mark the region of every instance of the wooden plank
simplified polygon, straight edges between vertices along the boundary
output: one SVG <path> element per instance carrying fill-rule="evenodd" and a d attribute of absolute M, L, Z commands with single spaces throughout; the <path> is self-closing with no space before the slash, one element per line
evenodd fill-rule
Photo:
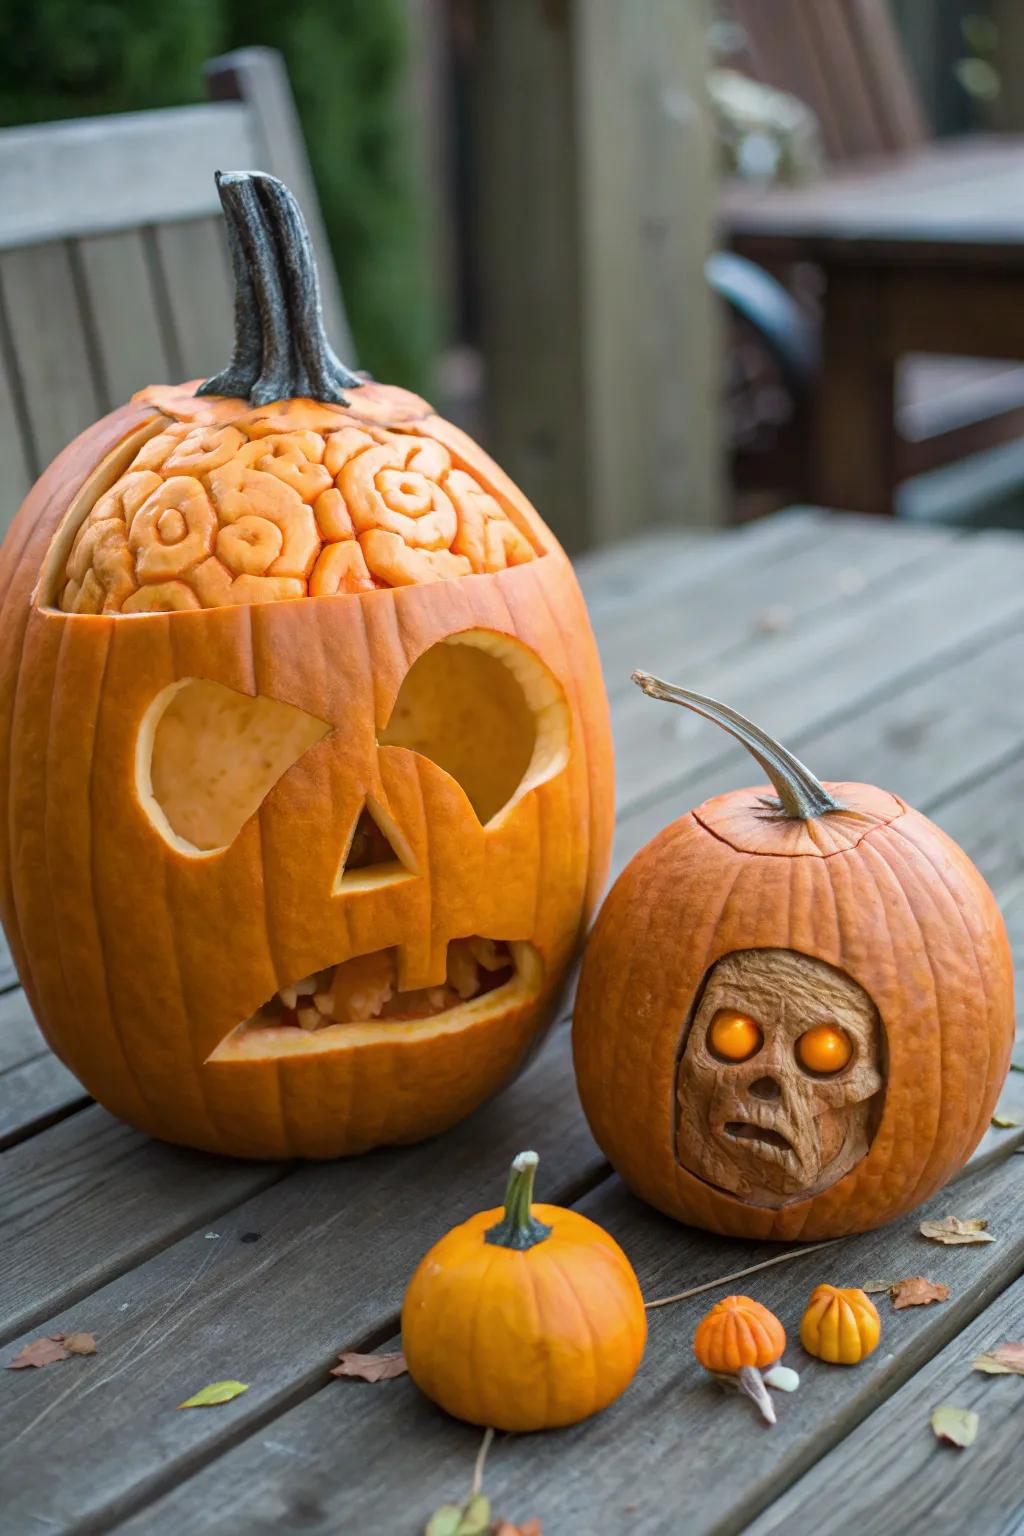
<path fill-rule="evenodd" d="M 151 264 L 170 376 L 175 380 L 207 377 L 221 369 L 231 357 L 233 342 L 233 294 L 223 221 L 219 216 L 158 226 L 149 232 Z"/>
<path fill-rule="evenodd" d="M 5 1150 L 45 1129 L 91 1102 L 89 1096 L 67 1068 L 48 1049 L 0 1076 L 0 1150 Z"/>
<path fill-rule="evenodd" d="M 140 229 L 88 237 L 76 243 L 74 249 L 81 272 L 83 301 L 88 307 L 102 382 L 105 409 L 112 409 L 130 399 L 135 392 L 150 383 L 169 381 L 172 375 L 160 327 L 145 243 Z M 203 283 L 203 266 L 196 266 L 191 277 L 197 291 Z"/>
<path fill-rule="evenodd" d="M 5 533 L 36 476 L 36 459 L 30 424 L 27 418 L 15 351 L 0 286 L 0 539 Z"/>
<path fill-rule="evenodd" d="M 876 519 L 822 519 L 804 530 L 797 542 L 767 548 L 760 560 L 736 561 L 715 581 L 704 579 L 659 601 L 656 591 L 644 596 L 631 612 L 606 620 L 598 626 L 597 637 L 610 696 L 615 706 L 623 694 L 630 696 L 629 719 L 639 718 L 630 677 L 634 665 L 657 671 L 652 658 L 684 655 L 686 675 L 693 676 L 698 667 L 770 648 L 777 639 L 790 632 L 804 633 L 840 612 L 852 619 L 874 595 L 923 574 L 934 560 L 950 554 L 950 530 L 897 528 L 892 539 L 879 539 Z"/>
<path fill-rule="evenodd" d="M 971 1369 L 971 1358 L 1009 1339 L 1020 1339 L 1024 1307 L 1024 1282 L 1018 1281 L 996 1298 L 977 1318 L 748 1527 L 746 1536 L 774 1536 L 812 1528 L 817 1536 L 841 1536 L 855 1525 L 873 1536 L 899 1536 L 916 1529 L 936 1532 L 1019 1532 L 1021 1525 L 1020 1435 L 1021 1381 L 1015 1376 L 989 1376 Z M 932 1409 L 944 1402 L 976 1411 L 980 1419 L 979 1441 L 968 1454 L 951 1453 L 937 1442 L 929 1425 Z"/>
<path fill-rule="evenodd" d="M 763 639 L 755 649 L 689 670 L 685 657 L 668 648 L 648 659 L 648 669 L 724 699 L 795 748 L 844 718 L 855 722 L 872 699 L 896 696 L 923 677 L 936 674 L 1003 633 L 1018 632 L 1024 611 L 1024 547 L 1011 537 L 986 535 L 965 540 L 889 587 L 866 592 L 862 603 L 824 615 L 804 632 L 798 627 Z M 694 803 L 687 797 L 707 781 L 712 762 L 743 761 L 686 711 L 655 706 L 637 691 L 624 699 L 615 719 L 621 820 L 629 819 L 632 807 L 682 796 L 681 810 Z M 871 755 L 862 748 L 836 777 L 856 777 L 858 761 L 870 766 Z M 746 763 L 740 783 L 751 783 L 751 766 Z M 815 770 L 828 778 L 831 765 L 826 762 Z M 948 764 L 934 764 L 940 778 Z M 968 596 L 984 592 L 984 603 Z M 717 788 L 730 787 L 728 777 Z"/>
<path fill-rule="evenodd" d="M 711 141 L 706 116 L 700 109 L 708 6 L 646 0 L 624 7 L 611 0 L 576 0 L 562 7 L 526 0 L 520 6 L 484 6 L 480 15 L 477 79 L 480 107 L 480 282 L 489 412 L 495 456 L 534 501 L 570 550 L 610 541 L 652 523 L 709 525 L 720 517 L 716 369 L 718 315 L 702 271 L 711 242 Z M 522 241 L 523 208 L 529 208 L 530 240 Z"/>
<path fill-rule="evenodd" d="M 24 409 L 30 427 L 35 462 L 40 470 L 79 432 L 103 414 L 102 395 L 82 325 L 80 295 L 66 244 L 59 243 L 12 249 L 0 255 L 0 289 L 24 398 Z"/>
<path fill-rule="evenodd" d="M 44 1053 L 47 1047 L 35 1021 L 24 993 L 19 987 L 0 995 L 0 1079 L 5 1074 Z"/>
<path fill-rule="evenodd" d="M 281 1178 L 281 1165 L 246 1163 L 216 1158 L 154 1142 L 93 1106 L 37 1138 L 4 1154 L 0 1199 L 0 1341 L 45 1319 L 57 1306 L 67 1306 L 174 1240 Z"/>
<path fill-rule="evenodd" d="M 216 168 L 251 165 L 254 146 L 249 115 L 242 104 L 228 102 L 4 129 L 0 136 L 0 202 L 4 211 L 0 248 L 37 244 L 66 237 L 137 227 L 141 222 L 192 218 L 216 211 L 220 207 L 213 179 Z"/>
<path fill-rule="evenodd" d="M 883 1230 L 847 1240 L 840 1249 L 767 1270 L 747 1284 L 784 1322 L 791 1342 L 785 1358 L 801 1370 L 801 1391 L 779 1403 L 779 1422 L 771 1432 L 758 1432 L 748 1404 L 722 1390 L 697 1366 L 689 1350 L 694 1326 L 715 1297 L 706 1295 L 653 1313 L 646 1360 L 629 1393 L 606 1413 L 555 1435 L 501 1436 L 488 1463 L 487 1488 L 495 1510 L 519 1520 L 535 1515 L 552 1532 L 595 1533 L 608 1530 L 662 1536 L 667 1507 L 678 1509 L 681 1464 L 700 1473 L 685 1478 L 686 1535 L 741 1530 L 758 1511 L 933 1356 L 1024 1268 L 1024 1159 L 1012 1157 Z M 352 1527 L 368 1510 L 380 1530 L 418 1529 L 437 1505 L 458 1495 L 467 1483 L 480 1432 L 454 1422 L 428 1404 L 405 1378 L 373 1392 L 355 1383 L 331 1382 L 181 1486 L 167 1473 L 168 1494 L 124 1526 L 124 1533 L 219 1532 L 232 1522 L 255 1535 L 298 1524 L 325 1532 Z M 578 1203 L 581 1210 L 613 1233 L 634 1262 L 645 1296 L 655 1297 L 714 1278 L 779 1251 L 769 1246 L 715 1238 L 672 1224 L 631 1197 L 615 1178 Z M 951 1288 L 948 1304 L 896 1313 L 885 1303 L 884 1346 L 855 1371 L 842 1372 L 804 1356 L 796 1341 L 801 1310 L 813 1285 L 826 1273 L 849 1285 L 922 1272 Z M 921 1217 L 946 1215 L 951 1203 L 964 1214 L 989 1216 L 999 1242 L 977 1248 L 945 1248 L 925 1242 L 916 1232 Z"/>
<path fill-rule="evenodd" d="M 391 1330 L 404 1283 L 425 1244 L 449 1225 L 500 1195 L 509 1160 L 525 1144 L 541 1152 L 545 1193 L 570 1199 L 605 1169 L 575 1100 L 567 1031 L 561 1030 L 558 1050 L 550 1050 L 515 1086 L 451 1133 L 421 1146 L 326 1164 L 306 1165 L 261 1195 L 218 1216 L 180 1240 L 100 1289 L 89 1272 L 99 1256 L 94 1238 L 78 1258 L 77 1295 L 67 1315 L 102 1341 L 94 1369 L 35 1384 L 4 1377 L 0 1406 L 0 1485 L 6 1489 L 5 1516 L 16 1529 L 23 1519 L 104 1529 L 165 1485 L 170 1466 L 182 1472 L 322 1383 L 325 1363 L 348 1341 Z M 36 1207 L 35 1232 L 5 1242 L 3 1257 L 19 1272 L 15 1294 L 29 1301 L 37 1295 L 25 1272 L 28 1246 L 34 1271 L 45 1282 L 58 1254 L 75 1254 L 80 1205 L 66 1218 Z M 90 1204 L 91 1220 L 129 1229 L 139 1210 L 134 1138 L 123 1131 L 111 1197 Z M 233 1376 L 252 1384 L 229 1414 L 175 1414 L 175 1406 L 206 1381 Z M 176 1158 L 194 1178 L 209 1168 L 209 1161 L 152 1145 L 140 1149 L 160 1198 L 183 1176 L 168 1165 Z M 24 1475 L 25 1453 L 45 1443 L 62 1447 L 43 1483 Z M 117 1129 L 107 1120 L 103 1134 L 115 1141 Z M 46 1431 L 30 1428 L 45 1413 Z"/>
<path fill-rule="evenodd" d="M 858 36 L 866 75 L 872 82 L 876 95 L 876 102 L 885 125 L 888 147 L 896 151 L 912 150 L 922 144 L 928 136 L 923 111 L 903 55 L 899 36 L 886 0 L 847 0 Z"/>

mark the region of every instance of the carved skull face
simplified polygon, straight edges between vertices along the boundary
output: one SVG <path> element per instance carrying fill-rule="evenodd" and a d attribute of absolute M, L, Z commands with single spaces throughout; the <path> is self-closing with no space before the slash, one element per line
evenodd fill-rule
<path fill-rule="evenodd" d="M 677 1155 L 682 1165 L 697 1176 L 751 1204 L 778 1207 L 815 1194 L 844 1177 L 867 1152 L 880 1114 L 884 1088 L 882 1025 L 868 993 L 843 973 L 812 957 L 791 950 L 744 950 L 725 956 L 710 970 L 685 1042 L 677 1078 Z"/>

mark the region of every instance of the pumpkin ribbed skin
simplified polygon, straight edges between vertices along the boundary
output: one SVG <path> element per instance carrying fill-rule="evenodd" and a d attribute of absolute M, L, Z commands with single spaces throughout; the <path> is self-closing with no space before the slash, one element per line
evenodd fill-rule
<path fill-rule="evenodd" d="M 484 453 L 407 392 L 367 383 L 346 408 L 299 400 L 284 404 L 295 426 L 377 425 L 441 442 L 544 553 L 501 572 L 337 596 L 175 613 L 63 614 L 33 594 L 52 539 L 82 488 L 103 464 L 91 501 L 120 473 L 143 437 L 176 419 L 221 422 L 251 411 L 247 403 L 158 390 L 100 421 L 61 454 L 30 494 L 6 539 L 0 565 L 0 908 L 23 984 L 50 1045 L 105 1107 L 155 1136 L 237 1155 L 327 1157 L 430 1136 L 460 1119 L 505 1083 L 550 1014 L 606 872 L 612 821 L 610 734 L 599 666 L 583 603 L 568 560 L 532 508 Z M 413 661 L 439 639 L 469 628 L 515 637 L 541 661 L 564 690 L 572 733 L 567 764 L 518 800 L 493 826 L 480 827 L 460 786 L 425 756 L 375 742 Z M 188 859 L 158 835 L 140 804 L 134 766 L 139 721 L 159 691 L 180 678 L 204 678 L 294 705 L 333 727 L 277 783 L 231 845 L 214 859 Z M 530 941 L 545 967 L 540 996 L 436 1038 L 401 1026 L 358 1048 L 324 1047 L 250 1060 L 206 1061 L 221 1041 L 282 985 L 351 956 L 394 945 L 403 948 L 406 987 L 430 987 L 444 980 L 444 940 L 468 933 Z M 340 837 L 372 785 L 388 806 L 416 855 L 417 879 L 345 897 L 334 892 Z"/>
<path fill-rule="evenodd" d="M 423 1259 L 410 1281 L 402 1311 L 403 1348 L 411 1375 L 421 1390 L 453 1416 L 478 1425 L 519 1432 L 556 1428 L 577 1422 L 607 1407 L 626 1389 L 640 1364 L 646 1340 L 646 1316 L 638 1282 L 622 1249 L 604 1230 L 577 1212 L 535 1203 L 531 1214 L 552 1229 L 549 1237 L 522 1252 L 486 1244 L 483 1235 L 503 1217 L 501 1207 L 479 1214 L 449 1232 Z"/>
<path fill-rule="evenodd" d="M 696 1359 L 705 1369 L 718 1374 L 736 1374 L 743 1368 L 765 1369 L 780 1360 L 786 1346 L 786 1334 L 777 1317 L 761 1304 L 746 1296 L 734 1295 L 725 1298 L 716 1304 L 701 1321 L 694 1335 L 693 1348 Z"/>
<path fill-rule="evenodd" d="M 765 816 L 760 787 L 719 796 L 668 826 L 637 855 L 616 882 L 599 916 L 585 956 L 575 1013 L 574 1052 L 580 1095 L 594 1135 L 616 1169 L 636 1193 L 672 1217 L 722 1233 L 763 1239 L 826 1238 L 879 1226 L 926 1200 L 964 1164 L 987 1127 L 1008 1067 L 1014 1033 L 1013 970 L 1005 926 L 991 891 L 969 859 L 939 828 L 896 798 L 870 786 L 843 783 L 827 787 L 847 810 L 800 820 Z M 676 1158 L 673 1135 L 677 1071 L 686 1025 L 703 980 L 714 963 L 730 952 L 786 948 L 828 963 L 859 983 L 878 1009 L 885 1038 L 886 1082 L 882 1114 L 868 1153 L 838 1183 L 777 1209 L 744 1202 L 687 1171 Z"/>
<path fill-rule="evenodd" d="M 881 1335 L 881 1319 L 871 1299 L 859 1288 L 840 1289 L 823 1283 L 813 1290 L 801 1322 L 800 1338 L 803 1348 L 810 1354 L 828 1363 L 850 1365 L 856 1364 L 869 1356 L 877 1346 Z"/>

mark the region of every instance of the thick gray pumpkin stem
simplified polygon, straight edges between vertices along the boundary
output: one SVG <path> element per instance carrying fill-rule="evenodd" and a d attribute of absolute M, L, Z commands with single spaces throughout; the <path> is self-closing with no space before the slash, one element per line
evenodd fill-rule
<path fill-rule="evenodd" d="M 254 407 L 289 398 L 308 398 L 327 403 L 348 404 L 344 390 L 358 388 L 363 381 L 337 358 L 324 332 L 315 258 L 304 220 L 292 192 L 278 179 L 261 172 L 216 173 L 216 182 L 227 225 L 235 287 L 235 336 L 233 356 L 229 366 L 200 386 L 196 393 L 247 399 Z"/>
<path fill-rule="evenodd" d="M 644 672 L 634 671 L 631 678 L 650 697 L 678 704 L 689 709 L 723 728 L 743 745 L 759 764 L 776 790 L 778 801 L 765 801 L 768 810 L 786 819 L 807 820 L 844 809 L 812 772 L 791 753 L 760 728 L 733 709 L 711 698 L 663 681 Z"/>

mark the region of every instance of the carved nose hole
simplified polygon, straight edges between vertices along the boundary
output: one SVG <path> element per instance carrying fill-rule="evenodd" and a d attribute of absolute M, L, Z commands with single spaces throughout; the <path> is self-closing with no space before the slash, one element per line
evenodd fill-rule
<path fill-rule="evenodd" d="M 773 1078 L 766 1076 L 762 1076 L 749 1085 L 748 1092 L 756 1098 L 767 1101 L 773 1101 L 779 1099 L 781 1095 L 781 1089 L 779 1083 Z"/>

